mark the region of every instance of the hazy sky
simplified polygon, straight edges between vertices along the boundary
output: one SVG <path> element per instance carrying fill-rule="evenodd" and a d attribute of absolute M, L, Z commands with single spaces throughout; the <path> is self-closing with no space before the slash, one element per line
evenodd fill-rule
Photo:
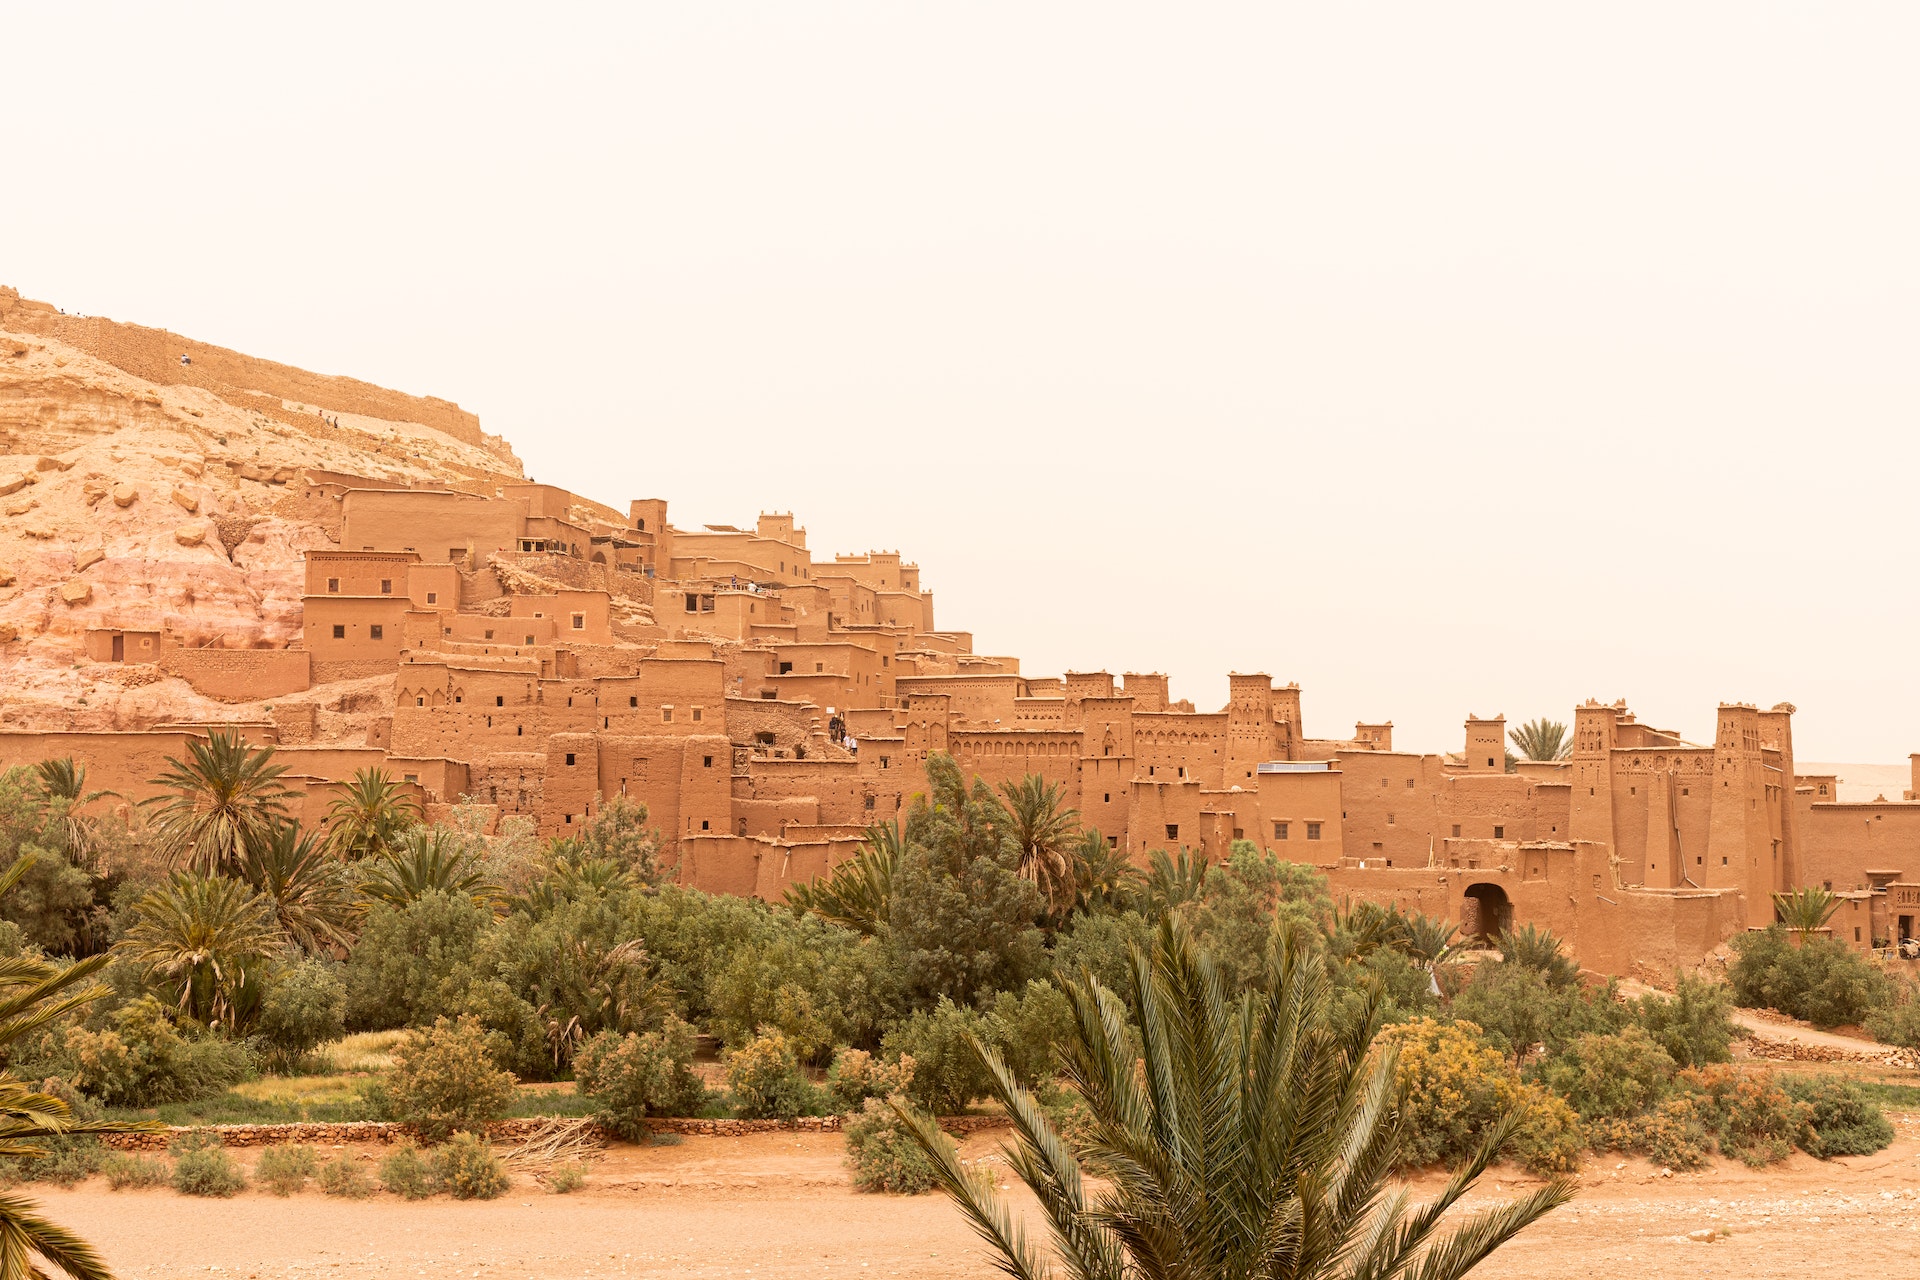
<path fill-rule="evenodd" d="M 666 5 L 577 8 L 0 5 L 0 282 L 74 310 L 159 326 L 260 355 L 457 400 L 511 440 L 535 477 L 611 501 L 662 495 L 683 527 L 794 509 L 818 554 L 896 547 L 922 563 L 944 626 L 972 628 L 980 651 L 1021 654 L 1027 671 L 1159 669 L 1206 710 L 1223 702 L 1230 667 L 1302 683 L 1309 733 L 1342 736 L 1356 719 L 1393 718 L 1400 746 L 1457 749 L 1467 713 L 1567 717 L 1578 699 L 1626 697 L 1643 718 L 1706 739 L 1717 700 L 1792 701 L 1803 759 L 1897 760 L 1920 747 L 1919 597 L 1911 583 L 1920 373 L 1920 11 L 1909 5 L 1743 3 L 1706 5 Z"/>

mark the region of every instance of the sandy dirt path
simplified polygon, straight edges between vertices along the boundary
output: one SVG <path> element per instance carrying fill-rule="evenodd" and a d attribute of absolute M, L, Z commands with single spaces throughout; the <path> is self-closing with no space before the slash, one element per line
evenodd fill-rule
<path fill-rule="evenodd" d="M 521 1179 L 505 1199 L 486 1203 L 333 1200 L 312 1191 L 284 1200 L 251 1191 L 231 1201 L 194 1200 L 163 1191 L 112 1193 L 99 1181 L 41 1196 L 47 1213 L 96 1242 L 122 1277 L 385 1278 L 699 1277 L 703 1280 L 796 1280 L 985 1277 L 991 1274 L 958 1214 L 939 1196 L 907 1198 L 856 1194 L 845 1180 L 838 1135 L 764 1135 L 741 1139 L 690 1139 L 676 1148 L 617 1149 L 598 1165 L 585 1192 L 554 1197 Z M 1878 1156 L 1822 1163 L 1798 1154 L 1784 1165 L 1756 1172 L 1724 1163 L 1705 1173 L 1662 1177 L 1643 1161 L 1591 1160 L 1576 1204 L 1540 1224 L 1475 1274 L 1490 1280 L 1628 1275 L 1640 1280 L 1709 1276 L 1805 1278 L 1811 1265 L 1844 1258 L 1849 1275 L 1899 1274 L 1920 1256 L 1920 1122 L 1903 1118 L 1901 1140 Z M 1483 1203 L 1532 1184 L 1511 1177 L 1487 1181 Z M 1689 1241 L 1685 1233 L 1713 1226 L 1733 1233 L 1711 1245 Z M 967 1147 L 969 1157 L 990 1155 L 997 1142 L 977 1137 Z"/>

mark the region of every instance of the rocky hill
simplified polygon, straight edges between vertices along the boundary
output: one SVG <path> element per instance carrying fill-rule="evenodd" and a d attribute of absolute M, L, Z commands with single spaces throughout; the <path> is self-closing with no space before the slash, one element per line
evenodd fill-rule
<path fill-rule="evenodd" d="M 305 477 L 309 467 L 381 479 L 473 489 L 524 476 L 521 464 L 502 440 L 482 433 L 477 418 L 453 404 L 276 364 L 140 326 L 73 316 L 0 287 L 0 728 L 132 729 L 178 719 L 231 719 L 247 710 L 209 700 L 149 667 L 81 663 L 88 628 L 167 631 L 193 646 L 282 648 L 299 636 L 303 553 L 334 544 L 309 509 Z"/>

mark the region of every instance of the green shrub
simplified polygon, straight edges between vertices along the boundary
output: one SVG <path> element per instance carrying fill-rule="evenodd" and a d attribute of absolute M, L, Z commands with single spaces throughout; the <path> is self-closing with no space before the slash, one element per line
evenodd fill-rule
<path fill-rule="evenodd" d="M 368 1174 L 353 1157 L 343 1153 L 320 1167 L 316 1180 L 323 1193 L 331 1196 L 353 1199 L 364 1199 L 372 1194 L 373 1184 Z"/>
<path fill-rule="evenodd" d="M 1762 1076 L 1722 1065 L 1688 1070 L 1678 1076 L 1679 1083 L 1698 1097 L 1706 1124 L 1713 1133 L 1720 1152 L 1756 1168 L 1786 1159 L 1796 1145 L 1804 1145 L 1811 1107 L 1796 1100 Z"/>
<path fill-rule="evenodd" d="M 460 1132 L 434 1153 L 432 1167 L 436 1184 L 457 1199 L 493 1199 L 504 1193 L 510 1184 L 504 1167 L 484 1140 L 469 1132 Z"/>
<path fill-rule="evenodd" d="M 931 1010 L 919 1010 L 887 1034 L 882 1044 L 887 1055 L 897 1060 L 911 1058 L 914 1067 L 904 1089 L 915 1104 L 935 1115 L 950 1115 L 964 1110 L 974 1099 L 989 1095 L 991 1078 L 971 1044 L 970 1037 L 991 1038 L 982 1015 L 942 997 Z"/>
<path fill-rule="evenodd" d="M 825 1108 L 824 1095 L 805 1078 L 790 1044 L 778 1032 L 759 1037 L 728 1055 L 726 1066 L 728 1084 L 742 1117 L 790 1119 L 803 1114 L 817 1114 Z"/>
<path fill-rule="evenodd" d="M 317 1153 L 312 1147 L 303 1145 L 271 1146 L 263 1150 L 255 1169 L 255 1178 L 272 1194 L 283 1197 L 292 1195 L 303 1189 L 307 1180 L 317 1174 L 319 1165 Z"/>
<path fill-rule="evenodd" d="M 1835 1076 L 1788 1076 L 1780 1082 L 1787 1094 L 1808 1108 L 1807 1131 L 1801 1145 L 1811 1154 L 1822 1159 L 1845 1155 L 1866 1155 L 1880 1151 L 1892 1143 L 1895 1131 L 1879 1107 L 1851 1082 Z"/>
<path fill-rule="evenodd" d="M 768 1030 L 781 1032 L 802 1062 L 823 1063 L 835 1045 L 873 1044 L 898 1005 L 898 980 L 887 945 L 813 916 L 766 910 L 751 917 L 754 936 L 729 948 L 705 979 L 709 1030 L 735 1049 Z"/>
<path fill-rule="evenodd" d="M 394 1065 L 386 1080 L 386 1105 L 395 1119 L 407 1124 L 429 1141 L 441 1141 L 456 1131 L 480 1129 L 503 1114 L 516 1095 L 514 1076 L 494 1067 L 487 1053 L 483 1031 L 476 1018 L 462 1017 L 456 1023 L 440 1018 L 429 1031 L 413 1033 L 393 1051 Z"/>
<path fill-rule="evenodd" d="M 1510 1109 L 1522 1110 L 1524 1138 L 1517 1138 L 1512 1154 L 1531 1169 L 1553 1172 L 1576 1166 L 1584 1138 L 1570 1107 L 1544 1090 L 1524 1083 L 1509 1059 L 1489 1044 L 1474 1024 L 1421 1018 L 1385 1029 L 1375 1043 L 1378 1051 L 1397 1051 L 1395 1074 L 1404 1135 L 1400 1156 L 1402 1165 L 1459 1164 L 1477 1151 L 1487 1128 Z"/>
<path fill-rule="evenodd" d="M 689 1115 L 698 1113 L 705 1095 L 705 1087 L 690 1065 L 695 1047 L 695 1032 L 685 1023 L 669 1015 L 662 1030 L 643 1034 L 602 1032 L 586 1043 L 574 1057 L 576 1090 L 594 1103 L 598 1120 L 630 1141 L 642 1141 L 646 1132 L 645 1118 L 654 1115 Z"/>
<path fill-rule="evenodd" d="M 1887 980 L 1862 957 L 1837 939 L 1815 936 L 1795 939 L 1778 925 L 1738 936 L 1733 943 L 1738 956 L 1729 973 L 1735 1001 L 1743 1007 L 1772 1008 L 1823 1028 L 1860 1022 L 1887 997 Z"/>
<path fill-rule="evenodd" d="M 171 1171 L 164 1160 L 128 1152 L 115 1152 L 106 1155 L 100 1170 L 112 1190 L 141 1189 L 166 1185 L 170 1181 Z"/>
<path fill-rule="evenodd" d="M 1559 1056 L 1545 1065 L 1540 1073 L 1541 1081 L 1572 1105 L 1583 1121 L 1631 1119 L 1650 1111 L 1669 1092 L 1676 1069 L 1674 1060 L 1641 1026 L 1632 1026 L 1612 1035 L 1582 1035 Z"/>
<path fill-rule="evenodd" d="M 1137 910 L 1117 914 L 1093 913 L 1075 915 L 1069 923 L 1070 932 L 1064 932 L 1057 937 L 1053 956 L 1055 972 L 1074 979 L 1084 970 L 1090 972 L 1107 988 L 1116 992 L 1130 990 L 1131 948 L 1147 949 L 1151 944 L 1152 926 Z"/>
<path fill-rule="evenodd" d="M 1679 1068 L 1699 1067 L 1728 1061 L 1735 1028 L 1729 1016 L 1734 994 L 1728 984 L 1683 974 L 1677 978 L 1675 991 L 1670 999 L 1652 993 L 1633 1002 L 1630 1007 L 1633 1020 L 1659 1043 Z"/>
<path fill-rule="evenodd" d="M 176 1156 L 172 1179 L 173 1188 L 181 1194 L 221 1198 L 231 1198 L 247 1186 L 246 1176 L 221 1145 L 218 1137 L 205 1130 L 195 1130 L 174 1141 Z"/>
<path fill-rule="evenodd" d="M 165 1008 L 150 995 L 126 1003 L 112 1013 L 109 1027 L 93 1032 L 75 1024 L 66 1028 L 62 1040 L 61 1064 L 65 1078 L 87 1096 L 109 1106 L 143 1107 L 192 1100 L 216 1094 L 253 1074 L 253 1062 L 245 1046 L 209 1033 L 184 1034 L 169 1020 Z"/>
<path fill-rule="evenodd" d="M 1883 1043 L 1920 1049 L 1920 984 L 1908 977 L 1884 985 L 1874 1008 L 1867 1015 L 1864 1026 L 1868 1033 Z"/>
<path fill-rule="evenodd" d="M 45 1154 L 0 1158 L 0 1182 L 43 1182 L 68 1187 L 76 1185 L 100 1170 L 108 1153 L 98 1139 L 81 1134 L 44 1138 L 38 1144 Z"/>
<path fill-rule="evenodd" d="M 986 1038 L 1018 1080 L 1036 1094 L 1052 1096 L 1058 1069 L 1053 1047 L 1072 1036 L 1074 1021 L 1073 1009 L 1064 992 L 1043 979 L 1030 980 L 1022 991 L 998 993 L 986 1018 Z"/>
<path fill-rule="evenodd" d="M 879 1099 L 867 1098 L 861 1113 L 846 1126 L 846 1162 L 856 1189 L 865 1192 L 885 1192 L 899 1194 L 921 1194 L 936 1186 L 934 1166 L 889 1105 Z"/>
<path fill-rule="evenodd" d="M 1505 1051 L 1517 1065 L 1525 1062 L 1538 1045 L 1550 1059 L 1583 1035 L 1613 1033 L 1627 1022 L 1627 1011 L 1613 1000 L 1610 987 L 1586 991 L 1577 984 L 1557 984 L 1541 969 L 1523 964 L 1490 961 L 1478 964 L 1451 1001 L 1452 1016 L 1473 1023 L 1494 1046 Z"/>
<path fill-rule="evenodd" d="M 461 894 L 432 889 L 402 907 L 376 902 L 368 912 L 359 937 L 344 967 L 347 1025 L 356 1031 L 428 1025 L 438 1018 L 457 1012 L 466 988 L 476 943 L 495 924 L 492 912 Z"/>
<path fill-rule="evenodd" d="M 569 1194 L 583 1187 L 587 1179 L 587 1166 L 582 1162 L 570 1162 L 554 1165 L 546 1174 L 543 1181 L 546 1190 L 552 1194 Z"/>
<path fill-rule="evenodd" d="M 1182 909 L 1197 941 L 1211 953 L 1222 975 L 1235 994 L 1257 982 L 1265 972 L 1271 947 L 1287 930 L 1302 928 L 1316 932 L 1335 915 L 1325 875 L 1312 865 L 1287 861 L 1247 840 L 1235 840 L 1226 861 L 1207 869 L 1198 901 Z"/>
<path fill-rule="evenodd" d="M 915 1062 L 911 1056 L 904 1056 L 890 1064 L 860 1049 L 842 1049 L 835 1056 L 826 1078 L 826 1089 L 835 1106 L 844 1114 L 858 1111 L 867 1098 L 887 1096 L 903 1091 L 914 1075 Z"/>
<path fill-rule="evenodd" d="M 431 1196 L 435 1190 L 433 1173 L 427 1161 L 412 1143 L 401 1145 L 383 1159 L 379 1167 L 379 1180 L 386 1190 L 407 1200 L 419 1200 Z"/>
<path fill-rule="evenodd" d="M 1667 1098 L 1649 1114 L 1630 1123 L 1625 1141 L 1617 1144 L 1624 1149 L 1638 1152 L 1663 1165 L 1678 1170 L 1693 1170 L 1704 1166 L 1713 1149 L 1713 1140 L 1708 1127 L 1711 1118 L 1696 1095 L 1679 1094 Z"/>
<path fill-rule="evenodd" d="M 283 1071 L 291 1068 L 320 1045 L 343 1035 L 347 990 L 337 964 L 306 958 L 281 967 L 271 977 L 253 1031 L 270 1064 Z"/>

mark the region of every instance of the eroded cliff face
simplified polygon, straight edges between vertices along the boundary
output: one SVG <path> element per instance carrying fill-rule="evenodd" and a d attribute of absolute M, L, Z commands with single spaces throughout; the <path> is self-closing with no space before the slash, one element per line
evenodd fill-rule
<path fill-rule="evenodd" d="M 265 709 L 214 702 L 151 667 L 85 663 L 85 633 L 94 628 L 166 632 L 190 646 L 284 648 L 299 636 L 304 552 L 333 544 L 303 480 L 307 467 L 404 482 L 473 486 L 523 477 L 518 459 L 457 406 L 289 368 L 186 342 L 163 332 L 69 316 L 0 288 L 0 728 L 135 729 L 173 720 L 251 718 Z M 212 374 L 178 363 L 180 353 L 216 366 Z M 183 379 L 160 381 L 172 367 Z"/>

